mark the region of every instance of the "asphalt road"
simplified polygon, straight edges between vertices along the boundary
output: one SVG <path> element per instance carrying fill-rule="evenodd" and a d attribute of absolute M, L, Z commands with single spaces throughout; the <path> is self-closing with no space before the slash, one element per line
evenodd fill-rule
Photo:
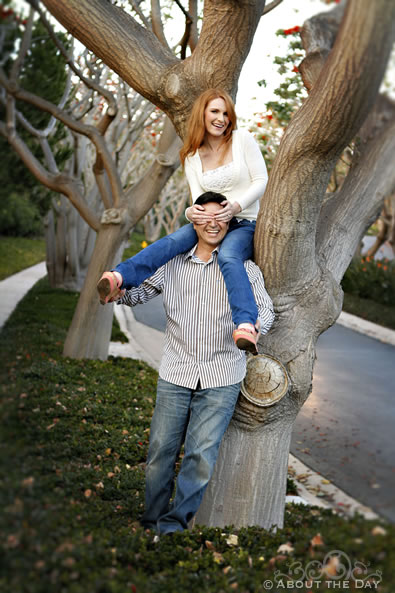
<path fill-rule="evenodd" d="M 290 451 L 308 466 L 323 475 L 337 486 L 390 521 L 395 522 L 395 457 L 394 453 L 395 399 L 395 347 L 385 344 L 336 324 L 319 338 L 317 346 L 317 359 L 314 371 L 313 390 L 300 412 L 295 423 Z M 134 308 L 136 318 L 147 325 L 163 331 L 165 327 L 165 319 L 160 297 Z"/>

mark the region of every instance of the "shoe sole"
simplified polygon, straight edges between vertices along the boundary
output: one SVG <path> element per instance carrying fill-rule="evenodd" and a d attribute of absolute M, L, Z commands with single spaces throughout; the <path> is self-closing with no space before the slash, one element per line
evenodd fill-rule
<path fill-rule="evenodd" d="M 256 346 L 253 342 L 250 341 L 245 338 L 238 338 L 236 342 L 236 346 L 241 350 L 243 350 L 252 353 L 253 355 L 257 355 L 258 353 Z"/>
<path fill-rule="evenodd" d="M 99 295 L 100 303 L 103 305 L 107 304 L 109 296 L 111 293 L 111 286 L 110 282 L 107 278 L 103 278 L 98 282 L 97 286 L 97 290 Z"/>

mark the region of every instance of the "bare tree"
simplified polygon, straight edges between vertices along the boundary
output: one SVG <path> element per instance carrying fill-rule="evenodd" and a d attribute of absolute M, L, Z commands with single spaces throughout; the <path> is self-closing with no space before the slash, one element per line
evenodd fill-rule
<path fill-rule="evenodd" d="M 55 285 L 79 289 L 87 271 L 87 276 L 65 344 L 64 354 L 76 357 L 107 357 L 112 321 L 112 307 L 99 308 L 95 287 L 101 271 L 110 267 L 121 257 L 123 248 L 131 230 L 153 205 L 170 176 L 179 165 L 178 153 L 180 141 L 170 121 L 164 121 L 154 157 L 138 177 L 134 176 L 129 165 L 131 160 L 130 152 L 142 130 L 151 120 L 155 107 L 115 75 L 96 57 L 84 52 L 79 66 L 65 49 L 41 9 L 37 7 L 44 24 L 69 66 L 70 72 L 80 80 L 77 86 L 67 85 L 64 96 L 57 106 L 39 96 L 28 92 L 19 86 L 18 79 L 30 43 L 34 14 L 32 8 L 18 55 L 8 76 L 4 70 L 0 70 L 0 82 L 7 120 L 0 123 L 0 130 L 29 169 L 44 186 L 67 197 L 53 201 L 53 209 L 47 219 L 47 257 L 49 277 Z M 72 156 L 64 169 L 60 171 L 48 140 L 57 120 L 69 131 L 68 140 L 73 149 Z M 35 130 L 16 108 L 17 100 L 26 102 L 51 115 L 50 125 L 44 130 Z M 39 161 L 17 133 L 20 124 L 39 140 L 45 160 Z M 70 93 L 73 89 L 74 99 L 69 107 Z M 83 220 L 79 219 L 74 209 L 78 211 Z"/>
<path fill-rule="evenodd" d="M 222 445 L 215 476 L 208 489 L 197 520 L 212 525 L 282 525 L 283 519 L 288 456 L 293 422 L 311 389 L 316 340 L 335 321 L 341 310 L 342 296 L 340 281 L 365 230 L 378 215 L 384 196 L 394 190 L 395 181 L 393 164 L 395 120 L 391 105 L 378 100 L 378 92 L 394 37 L 395 2 L 386 0 L 349 0 L 337 36 L 318 25 L 310 33 L 310 42 L 302 32 L 308 54 L 312 39 L 318 48 L 329 35 L 330 49 L 315 58 L 315 68 L 306 68 L 304 76 L 311 89 L 308 97 L 293 118 L 282 139 L 261 207 L 255 242 L 255 259 L 264 271 L 267 285 L 274 302 L 277 315 L 275 326 L 261 343 L 260 348 L 283 363 L 290 379 L 290 388 L 285 398 L 271 408 L 256 408 L 242 397 Z M 166 112 L 181 135 L 192 103 L 201 90 L 211 86 L 222 86 L 234 95 L 241 67 L 250 47 L 255 30 L 264 8 L 264 1 L 205 0 L 201 36 L 192 55 L 181 62 L 146 28 L 121 9 L 104 0 L 45 0 L 44 4 L 60 22 L 135 89 Z M 328 198 L 325 190 L 338 157 L 353 138 L 356 142 L 352 167 L 340 189 Z M 113 236 L 108 224 L 105 241 Z M 99 250 L 103 240 L 99 233 L 97 243 Z M 366 119 L 373 108 L 376 115 Z"/>

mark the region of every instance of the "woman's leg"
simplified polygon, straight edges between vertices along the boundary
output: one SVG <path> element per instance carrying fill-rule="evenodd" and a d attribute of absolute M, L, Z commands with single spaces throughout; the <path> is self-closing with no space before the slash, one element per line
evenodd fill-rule
<path fill-rule="evenodd" d="M 116 266 L 114 270 L 120 273 L 123 279 L 122 288 L 128 289 L 138 286 L 153 274 L 155 273 L 157 269 L 179 254 L 189 251 L 197 242 L 197 236 L 192 224 L 187 224 L 171 234 L 153 243 L 140 251 L 139 253 Z"/>
<path fill-rule="evenodd" d="M 252 289 L 244 265 L 244 260 L 252 258 L 253 254 L 253 242 L 255 227 L 255 223 L 247 221 L 238 222 L 232 221 L 228 233 L 225 237 L 220 248 L 218 258 L 218 262 L 226 284 L 233 321 L 237 327 L 243 323 L 256 324 L 258 316 L 258 311 Z"/>

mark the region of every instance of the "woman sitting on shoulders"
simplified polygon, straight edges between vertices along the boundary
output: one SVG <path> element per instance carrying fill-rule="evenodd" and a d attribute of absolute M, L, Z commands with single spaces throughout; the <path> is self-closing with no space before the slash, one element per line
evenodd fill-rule
<path fill-rule="evenodd" d="M 201 94 L 195 102 L 189 119 L 186 138 L 180 153 L 181 162 L 184 166 L 192 197 L 192 204 L 185 212 L 187 219 L 194 224 L 206 224 L 211 218 L 204 211 L 204 207 L 193 204 L 201 194 L 207 191 L 213 191 L 224 195 L 223 210 L 215 216 L 216 220 L 230 222 L 229 230 L 221 245 L 218 260 L 226 284 L 235 330 L 233 336 L 238 348 L 257 354 L 256 344 L 259 334 L 257 325 L 258 313 L 254 297 L 244 265 L 244 260 L 253 258 L 253 240 L 260 199 L 265 191 L 268 177 L 265 163 L 257 143 L 250 133 L 236 128 L 236 116 L 232 99 L 224 90 L 210 89 Z M 118 265 L 113 272 L 105 272 L 97 286 L 102 304 L 118 299 L 121 290 L 137 286 L 154 273 L 158 268 L 177 255 L 190 250 L 198 242 L 192 223 L 152 244 L 135 256 Z"/>

